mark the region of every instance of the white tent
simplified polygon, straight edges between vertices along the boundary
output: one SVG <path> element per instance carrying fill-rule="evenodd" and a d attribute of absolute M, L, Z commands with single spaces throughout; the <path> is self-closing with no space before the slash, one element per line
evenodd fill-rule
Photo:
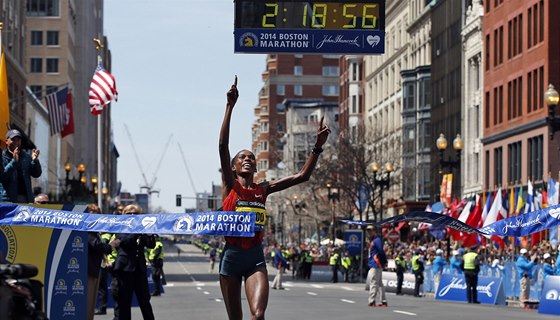
<path fill-rule="evenodd" d="M 340 246 L 345 244 L 345 241 L 341 239 L 336 238 L 335 241 L 335 246 Z M 332 240 L 330 239 L 325 239 L 321 241 L 321 245 L 323 245 L 332 244 Z"/>

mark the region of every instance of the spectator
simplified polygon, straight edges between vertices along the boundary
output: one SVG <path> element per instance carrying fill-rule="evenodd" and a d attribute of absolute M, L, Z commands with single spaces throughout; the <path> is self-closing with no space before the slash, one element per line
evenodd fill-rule
<path fill-rule="evenodd" d="M 6 148 L 2 153 L 3 166 L 4 172 L 2 176 L 2 184 L 8 201 L 16 203 L 32 203 L 34 199 L 32 190 L 31 177 L 37 178 L 41 176 L 42 172 L 38 157 L 40 153 L 40 149 L 33 149 L 30 155 L 21 149 L 22 135 L 18 130 L 12 129 L 6 135 Z"/>
<path fill-rule="evenodd" d="M 272 287 L 273 289 L 284 290 L 284 287 L 282 285 L 282 276 L 285 271 L 285 269 L 287 265 L 287 260 L 283 257 L 280 244 L 277 243 L 275 246 L 274 257 L 274 266 L 277 270 L 276 276 L 275 277 L 272 283 Z"/>
<path fill-rule="evenodd" d="M 371 307 L 375 307 L 376 300 L 379 294 L 381 302 L 378 306 L 386 307 L 388 306 L 382 279 L 382 273 L 383 269 L 387 264 L 387 258 L 383 248 L 382 240 L 379 236 L 376 228 L 370 225 L 367 228 L 368 235 L 370 239 L 369 254 L 369 258 L 368 265 L 370 269 L 367 276 L 371 279 L 369 288 L 368 305 Z"/>
<path fill-rule="evenodd" d="M 47 195 L 43 193 L 39 193 L 36 197 L 35 195 L 34 202 L 36 204 L 47 204 L 49 203 L 49 199 Z"/>

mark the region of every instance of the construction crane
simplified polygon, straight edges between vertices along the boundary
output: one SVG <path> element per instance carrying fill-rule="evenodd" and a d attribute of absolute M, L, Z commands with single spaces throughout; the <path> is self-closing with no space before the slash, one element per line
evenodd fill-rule
<path fill-rule="evenodd" d="M 190 172 L 189 168 L 187 164 L 186 159 L 184 154 L 180 143 L 178 141 L 178 147 L 181 154 L 184 165 L 187 172 L 188 177 L 195 197 L 196 197 L 197 193 L 195 185 Z"/>
<path fill-rule="evenodd" d="M 157 173 L 161 165 L 163 159 L 170 143 L 173 135 L 171 134 L 168 139 L 164 147 L 164 149 L 153 173 L 152 179 L 149 182 L 143 168 L 131 135 L 129 131 L 128 127 L 125 123 L 126 132 L 131 144 L 134 154 L 142 176 L 145 185 L 140 186 L 140 190 L 146 190 L 148 197 L 148 213 L 151 209 L 151 195 L 156 192 L 159 196 L 160 189 L 154 189 L 155 184 L 157 180 Z"/>

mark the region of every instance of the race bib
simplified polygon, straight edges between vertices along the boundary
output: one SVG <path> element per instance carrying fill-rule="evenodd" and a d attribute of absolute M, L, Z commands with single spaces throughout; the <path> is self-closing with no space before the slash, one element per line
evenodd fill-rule
<path fill-rule="evenodd" d="M 266 213 L 265 204 L 255 201 L 238 200 L 236 204 L 236 212 L 256 212 L 255 221 L 255 231 L 262 231 L 266 223 Z"/>

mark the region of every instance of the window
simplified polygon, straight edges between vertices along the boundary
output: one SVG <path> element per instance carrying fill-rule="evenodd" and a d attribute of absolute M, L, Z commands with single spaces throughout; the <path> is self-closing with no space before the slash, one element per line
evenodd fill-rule
<path fill-rule="evenodd" d="M 58 46 L 59 44 L 59 32 L 57 31 L 47 31 L 47 45 L 52 46 Z"/>
<path fill-rule="evenodd" d="M 37 98 L 37 99 L 41 99 L 42 97 L 42 86 L 40 85 L 30 85 L 29 87 L 30 89 Z"/>
<path fill-rule="evenodd" d="M 302 76 L 303 74 L 303 67 L 301 65 L 298 65 L 294 66 L 294 75 L 297 76 Z"/>
<path fill-rule="evenodd" d="M 31 31 L 31 45 L 34 46 L 38 46 L 43 44 L 43 32 L 41 31 Z"/>
<path fill-rule="evenodd" d="M 259 171 L 263 171 L 268 169 L 268 160 L 259 160 L 258 164 L 257 165 L 257 170 Z"/>
<path fill-rule="evenodd" d="M 268 141 L 262 141 L 260 144 L 261 148 L 260 149 L 262 150 L 259 150 L 265 152 L 268 151 Z"/>
<path fill-rule="evenodd" d="M 59 59 L 57 58 L 48 58 L 47 57 L 46 62 L 47 73 L 58 73 L 59 71 Z"/>
<path fill-rule="evenodd" d="M 323 85 L 322 88 L 322 94 L 325 96 L 337 96 L 339 91 L 339 89 L 338 85 Z"/>
<path fill-rule="evenodd" d="M 283 103 L 279 103 L 276 105 L 276 109 L 277 113 L 284 113 L 285 111 L 285 105 Z"/>
<path fill-rule="evenodd" d="M 30 73 L 41 73 L 42 71 L 42 59 L 40 58 L 31 58 L 30 61 Z"/>
<path fill-rule="evenodd" d="M 277 95 L 278 95 L 282 96 L 285 95 L 285 86 L 283 85 L 277 85 L 276 90 Z"/>
<path fill-rule="evenodd" d="M 485 128 L 489 128 L 490 126 L 490 92 L 488 91 L 486 92 L 485 93 L 485 104 L 484 106 L 485 114 L 484 118 Z"/>
<path fill-rule="evenodd" d="M 351 106 L 352 114 L 358 113 L 357 112 L 357 98 L 354 94 L 352 97 L 352 108 Z"/>
<path fill-rule="evenodd" d="M 502 171 L 503 161 L 502 156 L 503 154 L 502 147 L 497 147 L 499 148 L 494 149 L 494 169 L 495 167 L 494 184 L 497 185 L 501 185 L 502 183 Z"/>
<path fill-rule="evenodd" d="M 323 66 L 322 71 L 322 75 L 324 76 L 331 77 L 339 76 L 339 67 L 337 66 Z M 355 73 L 353 79 L 354 81 L 355 79 Z M 355 68 L 355 64 L 351 64 L 354 66 Z"/>
<path fill-rule="evenodd" d="M 516 181 L 521 180 L 521 142 L 516 142 L 508 145 L 508 159 L 509 157 L 508 179 L 510 183 L 516 183 Z"/>
<path fill-rule="evenodd" d="M 543 136 L 541 135 L 536 137 L 528 139 L 528 152 L 529 176 L 534 177 L 536 181 L 543 179 Z"/>
<path fill-rule="evenodd" d="M 267 132 L 269 131 L 268 126 L 268 121 L 263 121 L 262 123 L 261 121 L 260 127 L 260 131 L 263 132 Z"/>
<path fill-rule="evenodd" d="M 411 82 L 404 84 L 404 108 L 405 110 L 409 110 L 414 109 L 415 105 L 414 106 L 415 98 L 415 83 Z"/>
<path fill-rule="evenodd" d="M 301 96 L 303 93 L 303 89 L 302 85 L 294 85 L 294 95 L 299 96 Z"/>
<path fill-rule="evenodd" d="M 55 92 L 58 91 L 58 86 L 46 86 L 46 92 L 45 94 L 47 95 Z"/>
<path fill-rule="evenodd" d="M 27 16 L 59 16 L 59 0 L 27 0 Z"/>

